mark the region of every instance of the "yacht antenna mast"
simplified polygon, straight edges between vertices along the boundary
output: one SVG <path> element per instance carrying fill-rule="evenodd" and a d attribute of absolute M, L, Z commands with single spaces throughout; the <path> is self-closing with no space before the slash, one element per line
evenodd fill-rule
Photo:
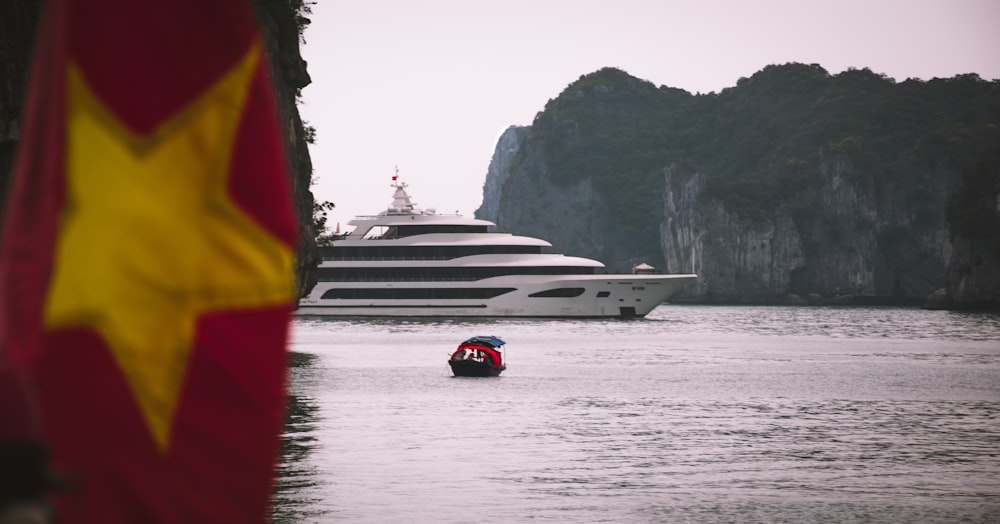
<path fill-rule="evenodd" d="M 392 184 L 389 186 L 396 189 L 393 198 L 393 202 L 388 211 L 392 214 L 402 213 L 403 214 L 413 214 L 416 210 L 416 204 L 411 199 L 404 189 L 409 186 L 406 183 L 399 180 L 398 169 L 396 165 L 395 173 L 392 177 Z"/>

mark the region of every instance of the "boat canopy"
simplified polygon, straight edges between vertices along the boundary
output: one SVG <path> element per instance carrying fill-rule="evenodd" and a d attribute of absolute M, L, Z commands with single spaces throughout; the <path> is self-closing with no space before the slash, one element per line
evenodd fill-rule
<path fill-rule="evenodd" d="M 494 336 L 475 336 L 464 341 L 461 345 L 471 344 L 474 345 L 484 345 L 493 348 L 498 348 L 506 343 L 502 340 Z"/>
<path fill-rule="evenodd" d="M 503 368 L 503 357 L 498 348 L 493 347 L 485 343 L 481 344 L 463 342 L 456 351 L 451 354 L 450 361 L 469 361 L 490 364 L 495 367 Z"/>

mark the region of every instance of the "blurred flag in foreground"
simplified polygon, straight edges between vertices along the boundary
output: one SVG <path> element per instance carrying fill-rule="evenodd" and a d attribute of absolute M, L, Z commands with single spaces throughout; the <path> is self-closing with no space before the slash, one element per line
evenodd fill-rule
<path fill-rule="evenodd" d="M 40 25 L 20 146 L 0 250 L 0 364 L 10 362 L 37 401 L 42 439 L 51 458 L 51 468 L 65 483 L 53 499 L 59 522 L 266 522 L 283 420 L 286 339 L 293 298 L 292 265 L 295 230 L 286 168 L 264 52 L 249 0 L 49 0 Z"/>

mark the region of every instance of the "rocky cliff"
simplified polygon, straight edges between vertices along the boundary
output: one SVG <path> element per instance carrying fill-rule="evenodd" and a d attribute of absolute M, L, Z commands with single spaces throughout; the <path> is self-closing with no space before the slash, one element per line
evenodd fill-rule
<path fill-rule="evenodd" d="M 977 163 L 963 173 L 949 203 L 948 215 L 953 247 L 947 289 L 935 296 L 934 306 L 967 309 L 996 309 L 1000 303 L 1000 143 L 996 148 L 985 153 Z"/>
<path fill-rule="evenodd" d="M 538 148 L 529 148 L 521 157 L 522 146 L 529 135 L 530 128 L 512 126 L 500 137 L 488 170 L 484 186 L 484 199 L 481 207 L 475 211 L 475 217 L 495 222 L 503 229 L 514 227 L 517 233 L 549 239 L 553 231 L 558 231 L 558 248 L 570 254 L 588 253 L 606 262 L 611 271 L 630 271 L 632 260 L 658 259 L 658 254 L 648 252 L 629 255 L 633 248 L 623 235 L 616 235 L 611 225 L 597 219 L 611 211 L 599 192 L 595 191 L 591 180 L 581 179 L 571 184 L 563 184 L 552 181 L 545 170 L 545 159 L 540 157 Z M 519 171 L 527 166 L 538 176 L 507 178 L 512 171 Z"/>
<path fill-rule="evenodd" d="M 612 271 L 627 271 L 634 263 L 647 262 L 667 272 L 697 272 L 700 278 L 682 292 L 681 300 L 734 303 L 818 303 L 923 302 L 938 289 L 948 307 L 996 307 L 1000 244 L 991 233 L 1000 230 L 1000 184 L 966 175 L 984 151 L 1000 140 L 1000 84 L 969 75 L 953 79 L 897 83 L 866 70 L 852 70 L 832 77 L 817 65 L 770 66 L 720 94 L 697 95 L 653 85 L 611 68 L 583 76 L 547 105 L 530 127 L 520 131 L 518 147 L 499 147 L 491 165 L 508 167 L 488 171 L 480 217 L 496 220 L 501 230 L 544 237 L 566 253 L 602 259 Z M 959 186 L 976 196 L 983 211 L 966 222 L 996 221 L 998 228 L 955 227 L 955 201 Z M 979 169 L 987 174 L 1000 172 L 1000 161 L 987 159 Z M 500 202 L 495 212 L 485 203 Z"/>
<path fill-rule="evenodd" d="M 790 295 L 824 301 L 869 300 L 900 302 L 920 302 L 946 284 L 952 248 L 943 214 L 953 176 L 931 170 L 916 173 L 903 184 L 877 184 L 859 173 L 848 157 L 820 158 L 817 185 L 795 195 L 792 201 L 764 209 L 752 217 L 730 212 L 721 201 L 707 194 L 704 175 L 683 173 L 677 167 L 665 168 L 664 212 L 660 243 L 669 267 L 693 267 L 700 277 L 696 285 L 685 291 L 687 296 L 704 300 L 728 302 L 786 302 Z"/>
<path fill-rule="evenodd" d="M 615 70 L 608 70 L 609 83 L 582 82 L 570 87 L 538 116 L 531 127 L 519 129 L 519 147 L 499 148 L 490 165 L 510 166 L 509 171 L 495 170 L 488 172 L 484 189 L 484 205 L 475 215 L 494 220 L 502 230 L 549 239 L 560 251 L 572 255 L 589 256 L 602 260 L 612 272 L 628 272 L 635 263 L 645 262 L 660 266 L 663 257 L 656 244 L 659 223 L 649 220 L 635 220 L 636 216 L 648 217 L 650 213 L 660 212 L 659 184 L 648 184 L 640 179 L 619 185 L 614 162 L 608 162 L 606 153 L 613 155 L 619 141 L 634 139 L 634 133 L 625 131 L 608 135 L 605 131 L 645 122 L 651 114 L 645 106 L 658 91 L 652 85 Z M 590 151 L 602 155 L 587 166 L 600 165 L 599 172 L 589 176 L 580 172 L 578 149 L 589 149 L 596 137 L 598 144 Z M 640 100 L 623 99 L 619 95 L 641 92 Z M 499 203 L 495 215 L 488 212 L 487 203 Z M 591 96 L 605 97 L 597 106 L 590 105 Z M 597 115 L 579 115 L 594 106 Z"/>
<path fill-rule="evenodd" d="M 41 7 L 41 0 L 6 0 L 0 3 L 0 221 L 4 215 L 6 196 L 16 147 L 18 142 L 20 125 L 19 121 L 26 90 L 32 46 Z"/>
<path fill-rule="evenodd" d="M 475 217 L 496 222 L 499 211 L 499 200 L 493 197 L 500 195 L 507 176 L 512 168 L 512 163 L 528 132 L 528 128 L 521 126 L 510 126 L 499 138 L 488 169 L 484 189 L 484 198 L 480 208 L 475 211 Z"/>
<path fill-rule="evenodd" d="M 279 112 L 291 169 L 291 180 L 300 227 L 300 237 L 298 249 L 297 276 L 301 293 L 306 293 L 315 282 L 315 267 L 318 261 L 313 222 L 313 197 L 309 188 L 312 175 L 312 166 L 305 138 L 306 134 L 296 106 L 298 91 L 311 82 L 305 64 L 299 53 L 300 31 L 303 25 L 304 5 L 301 0 L 256 0 L 256 5 L 264 39 L 268 52 Z M 4 0 L 0 5 L 0 217 L 3 216 L 4 203 L 18 138 L 18 131 L 28 77 L 28 68 L 35 31 L 43 2 L 39 0 Z"/>
<path fill-rule="evenodd" d="M 296 273 L 300 297 L 307 295 L 316 283 L 316 271 L 320 258 L 316 243 L 316 233 L 313 214 L 315 201 L 310 189 L 313 172 L 313 168 L 308 148 L 307 134 L 297 106 L 299 92 L 312 82 L 300 53 L 301 31 L 308 22 L 306 8 L 303 0 L 255 0 L 263 38 L 267 49 L 279 115 L 289 159 L 289 168 L 294 201 L 299 224 L 299 244 L 297 252 Z"/>

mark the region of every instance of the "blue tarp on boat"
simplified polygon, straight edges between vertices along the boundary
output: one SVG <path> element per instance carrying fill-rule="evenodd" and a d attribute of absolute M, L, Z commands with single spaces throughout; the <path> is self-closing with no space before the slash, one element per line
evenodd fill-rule
<path fill-rule="evenodd" d="M 486 345 L 489 347 L 498 348 L 505 344 L 505 341 L 493 336 L 475 336 L 463 342 L 462 344 L 475 344 Z"/>

